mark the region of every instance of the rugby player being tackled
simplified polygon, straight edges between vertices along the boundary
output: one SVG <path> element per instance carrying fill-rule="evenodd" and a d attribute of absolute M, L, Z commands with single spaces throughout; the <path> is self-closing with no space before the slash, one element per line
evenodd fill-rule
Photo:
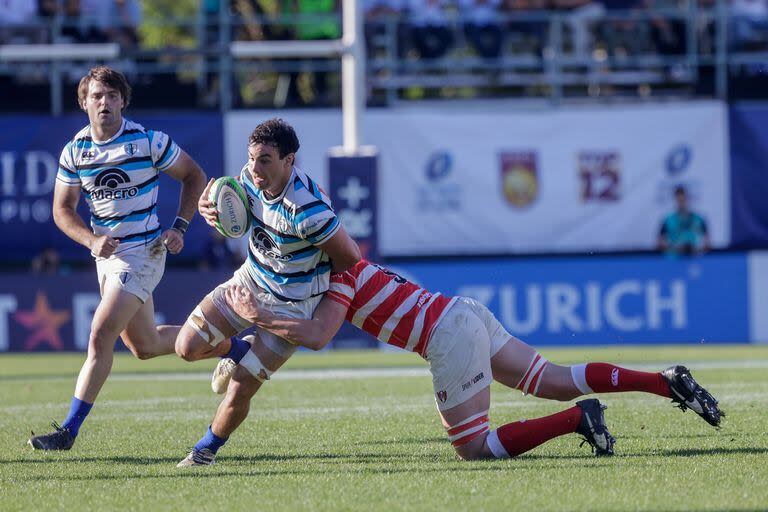
<path fill-rule="evenodd" d="M 503 458 L 517 456 L 555 437 L 572 433 L 581 434 L 596 455 L 613 455 L 614 439 L 608 430 L 603 413 L 605 407 L 596 399 L 581 400 L 574 406 L 553 415 L 506 424 L 492 430 L 489 422 L 490 386 L 492 380 L 540 398 L 568 401 L 586 394 L 638 391 L 669 398 L 683 410 L 690 408 L 716 428 L 724 415 L 715 399 L 696 382 L 685 366 L 674 366 L 660 372 L 640 372 L 605 363 L 588 363 L 568 367 L 551 363 L 533 348 L 508 333 L 486 307 L 473 299 L 432 293 L 381 266 L 362 260 L 349 270 L 332 275 L 330 288 L 310 319 L 287 318 L 275 314 L 253 301 L 249 293 L 240 287 L 227 289 L 226 298 L 238 315 L 286 340 L 314 350 L 322 349 L 334 336 L 345 319 L 384 342 L 419 354 L 429 362 L 437 406 L 449 439 L 462 459 Z M 212 461 L 216 451 L 208 448 L 206 460 Z"/>
<path fill-rule="evenodd" d="M 176 353 L 188 362 L 223 354 L 211 382 L 214 391 L 228 394 L 221 403 L 209 428 L 194 450 L 181 462 L 181 466 L 196 465 L 207 461 L 203 447 L 220 445 L 248 414 L 251 398 L 263 384 L 296 350 L 295 345 L 257 326 L 258 336 L 239 338 L 234 335 L 253 326 L 253 322 L 235 312 L 225 298 L 225 291 L 236 286 L 254 304 L 277 315 L 309 319 L 329 286 L 331 271 L 340 272 L 350 268 L 360 260 L 359 248 L 342 227 L 331 206 L 329 198 L 312 179 L 294 164 L 300 141 L 292 127 L 280 119 L 270 119 L 256 127 L 249 138 L 247 164 L 243 167 L 239 179 L 246 192 L 253 221 L 250 234 L 247 259 L 231 278 L 211 291 L 191 313 L 176 339 Z M 208 197 L 211 181 L 198 202 L 198 210 L 209 225 L 215 226 L 216 211 Z"/>

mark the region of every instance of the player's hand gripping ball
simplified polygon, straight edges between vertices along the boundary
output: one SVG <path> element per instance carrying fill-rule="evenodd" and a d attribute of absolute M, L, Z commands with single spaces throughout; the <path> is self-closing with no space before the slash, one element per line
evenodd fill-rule
<path fill-rule="evenodd" d="M 217 231 L 227 238 L 239 238 L 248 232 L 251 219 L 246 192 L 240 183 L 232 177 L 220 177 L 215 180 L 209 191 L 209 199 L 213 204 L 218 217 L 214 224 Z"/>

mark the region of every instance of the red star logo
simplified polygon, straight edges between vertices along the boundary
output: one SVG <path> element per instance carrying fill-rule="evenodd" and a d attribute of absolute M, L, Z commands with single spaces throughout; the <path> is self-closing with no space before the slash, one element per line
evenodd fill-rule
<path fill-rule="evenodd" d="M 25 351 L 31 351 L 39 345 L 44 342 L 56 350 L 63 350 L 64 346 L 58 331 L 61 326 L 69 321 L 70 313 L 66 311 L 55 311 L 51 309 L 46 295 L 41 292 L 37 292 L 36 301 L 34 311 L 18 311 L 13 316 L 15 320 L 32 332 L 25 342 L 24 347 Z"/>

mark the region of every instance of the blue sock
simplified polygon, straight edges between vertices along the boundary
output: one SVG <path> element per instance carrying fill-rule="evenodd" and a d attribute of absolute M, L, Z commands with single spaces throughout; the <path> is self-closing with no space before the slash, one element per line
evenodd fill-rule
<path fill-rule="evenodd" d="M 195 451 L 199 451 L 205 448 L 211 450 L 214 454 L 227 442 L 228 438 L 222 438 L 215 435 L 212 431 L 210 425 L 206 433 L 197 443 L 194 448 Z"/>
<path fill-rule="evenodd" d="M 74 397 L 73 396 L 68 415 L 62 424 L 62 427 L 68 429 L 70 433 L 73 437 L 77 437 L 80 428 L 83 422 L 89 413 L 93 405 L 92 403 L 88 403 Z"/>
<path fill-rule="evenodd" d="M 222 358 L 228 358 L 232 359 L 235 363 L 239 363 L 242 359 L 247 353 L 250 349 L 250 344 L 242 339 L 233 336 L 229 339 L 231 339 L 231 347 L 229 351 L 226 355 L 222 356 Z"/>

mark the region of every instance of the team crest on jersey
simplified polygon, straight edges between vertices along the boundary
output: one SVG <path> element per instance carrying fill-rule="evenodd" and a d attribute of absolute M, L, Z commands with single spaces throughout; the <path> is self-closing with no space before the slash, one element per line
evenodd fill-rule
<path fill-rule="evenodd" d="M 500 165 L 502 189 L 504 196 L 508 203 L 517 208 L 529 207 L 537 198 L 539 189 L 538 176 L 537 154 L 532 151 L 522 151 L 518 152 L 500 152 Z"/>
<path fill-rule="evenodd" d="M 129 144 L 124 145 L 124 150 L 127 155 L 130 156 L 134 155 L 138 149 L 138 145 L 131 143 L 127 143 Z"/>
<path fill-rule="evenodd" d="M 436 395 L 438 399 L 441 403 L 445 403 L 445 402 L 447 399 L 447 391 L 443 390 L 436 392 Z"/>

